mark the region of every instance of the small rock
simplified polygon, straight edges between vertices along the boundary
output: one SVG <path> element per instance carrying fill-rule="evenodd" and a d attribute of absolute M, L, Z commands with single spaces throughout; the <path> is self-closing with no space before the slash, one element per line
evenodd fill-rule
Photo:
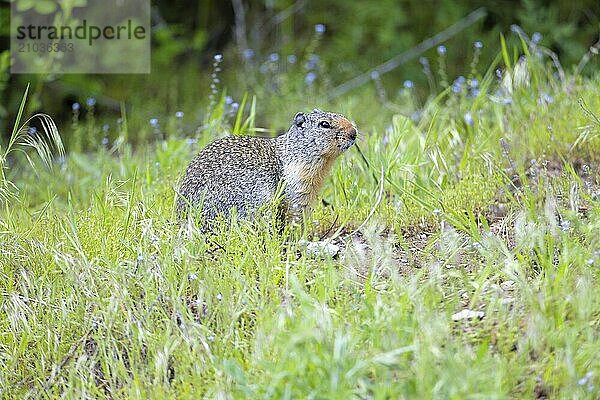
<path fill-rule="evenodd" d="M 472 319 L 476 318 L 481 319 L 485 316 L 484 312 L 480 311 L 475 311 L 467 309 L 465 309 L 461 311 L 452 315 L 452 320 L 456 321 L 463 320 Z"/>
<path fill-rule="evenodd" d="M 333 257 L 337 255 L 340 251 L 340 247 L 332 243 L 326 242 L 325 241 L 309 242 L 304 241 L 299 244 L 307 246 L 306 247 L 307 252 L 316 257 L 322 258 Z"/>

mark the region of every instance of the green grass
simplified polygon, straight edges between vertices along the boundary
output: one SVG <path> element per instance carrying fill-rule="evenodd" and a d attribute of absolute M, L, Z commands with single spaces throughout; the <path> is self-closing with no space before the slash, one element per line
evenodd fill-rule
<path fill-rule="evenodd" d="M 111 150 L 70 153 L 51 170 L 32 170 L 16 159 L 4 173 L 20 190 L 4 204 L 0 217 L 0 395 L 5 398 L 408 398 L 598 398 L 600 394 L 600 188 L 600 128 L 592 113 L 600 108 L 600 75 L 586 80 L 575 75 L 560 83 L 542 66 L 531 66 L 531 85 L 513 88 L 510 105 L 490 100 L 497 84 L 488 76 L 485 90 L 473 98 L 448 92 L 426 103 L 419 123 L 398 114 L 382 120 L 375 107 L 352 97 L 326 108 L 341 109 L 357 121 L 363 136 L 358 143 L 367 162 L 353 148 L 338 161 L 321 195 L 329 204 L 317 204 L 302 233 L 286 231 L 281 235 L 266 222 L 236 224 L 208 241 L 193 229 L 183 235 L 174 221 L 175 186 L 191 156 L 228 126 L 219 111 L 214 113 L 194 145 L 172 131 L 165 140 L 134 149 L 125 141 Z M 343 248 L 336 258 L 313 258 L 303 250 L 298 234 L 313 240 L 326 233 Z M 247 100 L 244 114 L 229 129 L 248 132 L 261 105 Z M 452 315 L 466 309 L 483 312 L 483 317 L 454 321 Z"/>

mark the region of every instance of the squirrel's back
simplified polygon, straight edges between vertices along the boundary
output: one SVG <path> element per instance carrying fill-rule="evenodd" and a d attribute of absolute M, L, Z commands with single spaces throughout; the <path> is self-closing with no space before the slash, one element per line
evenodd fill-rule
<path fill-rule="evenodd" d="M 177 204 L 177 211 L 180 217 L 188 211 L 188 206 L 202 206 L 204 220 L 213 220 L 219 212 L 229 217 L 230 209 L 235 207 L 240 218 L 247 218 L 252 211 L 265 203 L 274 196 L 281 178 L 281 165 L 276 154 L 274 139 L 245 136 L 229 136 L 211 143 L 200 152 L 192 161 L 188 167 L 181 183 L 179 196 Z"/>

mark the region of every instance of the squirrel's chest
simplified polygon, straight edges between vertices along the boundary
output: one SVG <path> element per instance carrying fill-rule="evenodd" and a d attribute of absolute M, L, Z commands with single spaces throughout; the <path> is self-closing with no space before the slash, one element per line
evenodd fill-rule
<path fill-rule="evenodd" d="M 309 163 L 298 161 L 291 162 L 284 166 L 283 171 L 283 180 L 286 186 L 286 195 L 290 202 L 304 207 L 313 201 L 322 187 L 328 174 L 332 167 L 333 161 L 324 159 L 313 163 Z"/>

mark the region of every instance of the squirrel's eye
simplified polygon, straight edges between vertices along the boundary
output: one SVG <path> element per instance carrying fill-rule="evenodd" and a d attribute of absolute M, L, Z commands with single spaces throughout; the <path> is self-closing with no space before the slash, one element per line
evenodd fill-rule
<path fill-rule="evenodd" d="M 322 121 L 318 123 L 319 127 L 327 129 L 330 129 L 331 127 L 330 123 L 326 121 Z"/>

